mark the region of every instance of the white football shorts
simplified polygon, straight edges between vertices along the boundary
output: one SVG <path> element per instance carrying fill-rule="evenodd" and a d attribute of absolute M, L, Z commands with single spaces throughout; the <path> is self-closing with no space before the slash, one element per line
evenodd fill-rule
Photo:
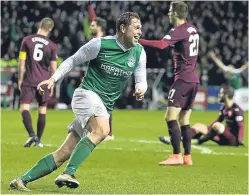
<path fill-rule="evenodd" d="M 89 127 L 88 123 L 89 119 L 93 116 L 101 116 L 106 117 L 109 119 L 110 116 L 107 110 L 100 97 L 95 92 L 88 90 L 83 89 L 81 88 L 77 88 L 74 92 L 71 105 L 74 113 L 76 117 L 68 127 L 68 132 L 75 131 L 81 138 L 87 136 L 90 130 Z"/>

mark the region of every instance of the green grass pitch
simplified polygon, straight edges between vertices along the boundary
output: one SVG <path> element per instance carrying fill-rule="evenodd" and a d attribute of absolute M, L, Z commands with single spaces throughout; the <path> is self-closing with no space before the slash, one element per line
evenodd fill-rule
<path fill-rule="evenodd" d="M 194 145 L 192 151 L 194 166 L 162 167 L 158 166 L 158 162 L 165 159 L 171 151 L 171 147 L 158 142 L 157 137 L 164 134 L 168 136 L 166 125 L 163 119 L 164 111 L 120 111 L 118 110 L 113 112 L 113 129 L 115 137 L 114 141 L 105 142 L 98 146 L 87 161 L 77 170 L 76 177 L 80 181 L 80 186 L 76 189 L 59 188 L 54 184 L 54 180 L 63 170 L 66 164 L 51 174 L 37 181 L 31 183 L 27 186 L 32 190 L 29 194 L 138 194 L 248 194 L 248 127 L 248 113 L 245 114 L 246 122 L 246 130 L 245 141 L 246 147 L 232 148 L 234 147 L 220 147 L 213 143 L 209 142 L 201 146 Z M 24 148 L 23 145 L 27 138 L 21 119 L 21 114 L 17 111 L 11 111 L 1 110 L 1 153 L 2 157 L 1 172 L 1 188 L 2 194 L 23 194 L 21 192 L 9 190 L 8 186 L 11 180 L 24 173 L 42 157 L 58 148 L 65 138 L 67 133 L 66 129 L 68 125 L 74 117 L 72 111 L 61 111 L 49 110 L 47 116 L 47 123 L 42 142 L 50 146 L 42 148 Z M 191 120 L 191 124 L 198 122 L 202 122 L 208 124 L 217 118 L 218 112 L 193 112 Z M 36 126 L 37 112 L 32 110 L 33 124 L 36 130 Z"/>

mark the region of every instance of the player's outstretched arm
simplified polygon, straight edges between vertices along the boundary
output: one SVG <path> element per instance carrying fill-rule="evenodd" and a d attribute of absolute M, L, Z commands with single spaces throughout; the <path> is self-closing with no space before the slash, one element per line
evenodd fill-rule
<path fill-rule="evenodd" d="M 81 47 L 74 55 L 65 60 L 55 72 L 51 78 L 40 83 L 37 87 L 37 90 L 38 88 L 40 94 L 43 94 L 44 92 L 45 87 L 47 87 L 49 89 L 53 88 L 54 84 L 60 79 L 64 77 L 73 67 L 96 58 L 99 52 L 101 44 L 101 39 L 99 38 L 94 38 L 86 44 Z"/>
<path fill-rule="evenodd" d="M 168 32 L 169 33 L 162 38 L 164 39 L 158 40 L 151 40 L 139 39 L 139 43 L 144 46 L 149 46 L 161 49 L 164 49 L 171 45 L 173 45 L 177 42 L 183 40 L 187 37 L 189 36 L 189 32 L 188 34 L 187 31 L 183 31 L 179 29 L 173 28 Z M 193 32 L 196 32 L 195 28 Z"/>
<path fill-rule="evenodd" d="M 169 46 L 168 42 L 164 39 L 160 40 L 151 40 L 139 39 L 139 43 L 144 46 L 149 46 L 161 49 L 164 49 L 168 47 Z"/>
<path fill-rule="evenodd" d="M 218 58 L 217 57 L 213 51 L 212 51 L 208 53 L 208 55 L 215 63 L 221 70 L 222 68 L 222 71 L 226 72 L 227 70 L 227 68 L 225 64 Z"/>
<path fill-rule="evenodd" d="M 144 49 L 142 49 L 141 55 L 139 61 L 139 63 L 134 73 L 135 79 L 135 91 L 134 96 L 136 96 L 136 100 L 139 101 L 143 100 L 144 99 L 144 95 L 147 89 L 147 81 L 146 64 L 147 58 Z"/>
<path fill-rule="evenodd" d="M 249 66 L 248 61 L 247 63 L 243 65 L 238 69 L 239 73 L 241 73 L 247 69 L 248 69 L 248 64 Z"/>
<path fill-rule="evenodd" d="M 234 68 L 234 65 L 232 65 L 226 66 L 224 71 L 229 73 L 232 74 L 240 74 L 248 68 L 248 63 L 247 63 L 243 65 L 239 68 L 238 69 Z"/>
<path fill-rule="evenodd" d="M 101 39 L 99 38 L 94 38 L 84 45 L 72 56 L 67 59 L 63 62 L 62 63 L 53 75 L 52 77 L 56 83 L 59 79 L 60 79 L 64 77 L 67 73 L 71 71 L 72 68 L 76 66 L 84 63 L 91 60 L 96 58 L 99 52 L 101 44 Z"/>

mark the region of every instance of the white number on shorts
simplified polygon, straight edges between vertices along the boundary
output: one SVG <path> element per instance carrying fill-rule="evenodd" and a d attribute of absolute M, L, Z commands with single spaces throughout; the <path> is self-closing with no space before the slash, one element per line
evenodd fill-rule
<path fill-rule="evenodd" d="M 198 55 L 199 41 L 199 35 L 197 34 L 193 34 L 195 35 L 190 35 L 189 39 L 189 43 L 190 41 L 191 43 L 189 47 L 189 53 L 190 51 L 189 55 L 192 56 L 196 56 Z"/>
<path fill-rule="evenodd" d="M 168 97 L 169 101 L 170 100 L 173 98 L 175 91 L 175 89 L 171 89 L 169 92 Z"/>
<path fill-rule="evenodd" d="M 42 60 L 43 56 L 43 52 L 42 47 L 43 49 L 43 44 L 37 43 L 34 48 L 33 59 L 37 61 L 38 61 Z"/>

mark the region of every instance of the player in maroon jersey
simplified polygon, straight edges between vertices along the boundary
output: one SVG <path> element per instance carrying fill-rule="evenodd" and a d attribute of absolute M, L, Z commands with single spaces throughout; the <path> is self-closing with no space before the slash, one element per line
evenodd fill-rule
<path fill-rule="evenodd" d="M 171 46 L 173 47 L 174 77 L 174 81 L 168 96 L 169 101 L 167 110 L 165 116 L 173 148 L 173 154 L 166 160 L 158 164 L 160 165 L 180 165 L 184 164 L 188 165 L 192 165 L 191 152 L 191 129 L 189 125 L 189 120 L 191 113 L 191 108 L 197 92 L 199 83 L 199 79 L 196 71 L 197 67 L 197 61 L 199 40 L 199 36 L 196 27 L 186 21 L 186 18 L 188 14 L 188 6 L 183 2 L 177 1 L 171 2 L 168 15 L 170 22 L 174 26 L 162 40 L 148 40 L 140 39 L 139 43 L 145 46 L 150 46 L 162 49 Z M 181 133 L 183 137 L 184 157 L 182 155 L 180 149 Z M 180 132 L 177 121 L 178 119 L 181 127 L 181 132 Z"/>
<path fill-rule="evenodd" d="M 242 109 L 233 101 L 234 91 L 231 87 L 222 87 L 219 96 L 220 102 L 224 104 L 221 108 L 219 116 L 216 121 L 204 129 L 208 132 L 204 137 L 198 140 L 198 144 L 202 144 L 207 141 L 211 140 L 219 144 L 220 145 L 225 145 L 236 146 L 243 145 L 244 131 L 244 113 Z M 222 123 L 225 119 L 226 124 L 225 128 Z M 196 130 L 198 130 L 198 127 L 195 127 Z"/>
<path fill-rule="evenodd" d="M 202 144 L 207 141 L 211 140 L 222 146 L 238 146 L 243 145 L 244 131 L 244 113 L 242 109 L 235 103 L 233 99 L 234 95 L 234 91 L 232 87 L 224 86 L 220 89 L 219 97 L 219 101 L 223 104 L 220 111 L 218 118 L 212 123 L 208 126 L 201 123 L 197 123 L 192 126 L 192 139 L 198 139 L 198 144 Z M 160 135 L 159 139 L 162 143 L 171 144 L 170 140 Z M 221 123 L 225 120 L 226 126 Z M 205 135 L 202 137 L 200 136 Z"/>
<path fill-rule="evenodd" d="M 49 96 L 53 96 L 53 89 L 49 92 L 48 90 L 44 96 L 40 96 L 36 88 L 39 83 L 45 79 L 49 79 L 51 75 L 55 72 L 57 65 L 56 59 L 57 57 L 57 52 L 56 45 L 50 40 L 47 37 L 50 32 L 53 28 L 54 24 L 53 20 L 49 18 L 45 18 L 40 21 L 38 32 L 35 34 L 30 35 L 23 38 L 19 54 L 18 75 L 18 86 L 21 92 L 20 99 L 20 112 L 21 110 L 24 125 L 29 135 L 29 137 L 24 146 L 25 147 L 30 147 L 34 142 L 37 147 L 43 147 L 40 141 L 42 135 L 45 127 L 47 104 Z M 39 107 L 38 111 L 39 113 L 37 124 L 37 134 L 36 136 L 33 128 L 31 116 L 29 111 L 30 109 L 30 104 L 34 98 L 37 100 Z"/>

